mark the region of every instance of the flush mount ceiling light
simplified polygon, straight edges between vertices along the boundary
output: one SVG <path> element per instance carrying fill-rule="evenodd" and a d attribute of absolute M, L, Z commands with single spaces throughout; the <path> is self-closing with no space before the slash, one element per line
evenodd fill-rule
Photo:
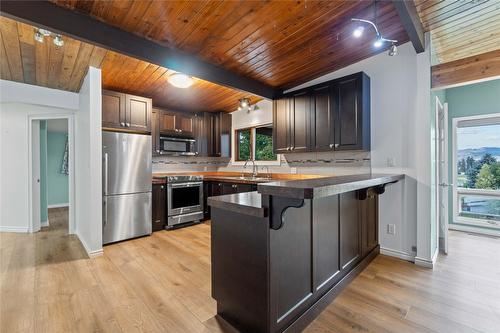
<path fill-rule="evenodd" d="M 180 88 L 187 88 L 191 86 L 194 82 L 193 78 L 185 74 L 181 73 L 174 73 L 167 78 L 168 82 L 175 87 Z"/>

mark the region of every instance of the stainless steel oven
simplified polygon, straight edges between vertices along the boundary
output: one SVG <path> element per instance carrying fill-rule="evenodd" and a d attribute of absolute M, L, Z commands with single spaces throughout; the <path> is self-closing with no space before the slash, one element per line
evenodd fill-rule
<path fill-rule="evenodd" d="M 175 226 L 179 224 L 190 222 L 199 222 L 203 217 L 203 180 L 202 176 L 169 176 L 167 179 L 167 211 L 168 213 L 167 228 Z"/>
<path fill-rule="evenodd" d="M 181 138 L 165 136 L 160 136 L 160 154 L 179 156 L 192 156 L 197 155 L 195 151 L 196 143 L 195 139 L 187 138 Z"/>

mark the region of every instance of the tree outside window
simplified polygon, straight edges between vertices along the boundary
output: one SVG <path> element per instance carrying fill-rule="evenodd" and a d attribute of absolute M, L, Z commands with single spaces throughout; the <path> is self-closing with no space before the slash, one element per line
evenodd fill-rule
<path fill-rule="evenodd" d="M 235 161 L 245 161 L 249 159 L 253 159 L 256 161 L 277 161 L 277 155 L 273 152 L 272 125 L 268 125 L 264 126 L 250 128 L 235 130 L 236 143 L 235 150 Z"/>

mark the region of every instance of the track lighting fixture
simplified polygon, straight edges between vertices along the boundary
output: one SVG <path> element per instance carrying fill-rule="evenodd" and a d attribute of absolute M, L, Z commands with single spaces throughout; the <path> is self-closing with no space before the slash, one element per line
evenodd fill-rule
<path fill-rule="evenodd" d="M 377 1 L 375 0 L 373 6 L 374 4 L 374 22 L 369 20 L 356 18 L 352 18 L 351 20 L 359 23 L 360 24 L 366 24 L 374 28 L 376 34 L 376 38 L 373 43 L 373 47 L 377 49 L 381 48 L 387 41 L 392 44 L 388 53 L 389 56 L 393 56 L 397 55 L 397 48 L 395 44 L 398 41 L 384 38 L 379 31 L 376 24 L 377 14 Z M 353 37 L 359 38 L 363 34 L 364 28 L 362 25 L 358 25 L 353 32 Z"/>
<path fill-rule="evenodd" d="M 61 47 L 64 45 L 64 41 L 62 37 L 62 35 L 53 33 L 48 30 L 39 28 L 35 29 L 34 38 L 37 42 L 42 43 L 44 42 L 45 37 L 48 37 L 53 36 L 53 42 L 57 47 Z"/>
<path fill-rule="evenodd" d="M 58 34 L 54 37 L 53 42 L 56 46 L 61 47 L 64 45 L 64 42 L 61 35 Z"/>
<path fill-rule="evenodd" d="M 248 112 L 252 110 L 252 107 L 250 103 L 250 99 L 248 98 L 241 98 L 240 100 L 239 98 L 238 108 L 236 108 L 240 111 L 241 110 L 245 110 L 246 108 L 247 112 Z"/>
<path fill-rule="evenodd" d="M 388 54 L 390 56 L 396 56 L 398 53 L 397 46 L 393 43 L 390 48 Z"/>

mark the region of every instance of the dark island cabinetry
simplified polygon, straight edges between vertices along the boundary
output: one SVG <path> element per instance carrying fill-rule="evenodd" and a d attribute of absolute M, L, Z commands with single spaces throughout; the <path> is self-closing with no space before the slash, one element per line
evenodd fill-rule
<path fill-rule="evenodd" d="M 309 151 L 348 150 L 370 150 L 370 79 L 365 73 L 361 72 L 289 93 L 274 101 L 273 108 L 274 149 L 276 153 L 285 153 Z"/>
<path fill-rule="evenodd" d="M 258 192 L 242 193 L 209 198 L 207 203 L 211 206 L 212 296 L 217 302 L 217 313 L 242 332 L 298 332 L 304 329 L 377 255 L 380 251 L 378 240 L 378 197 L 385 192 L 385 186 L 402 179 L 402 175 L 374 175 L 370 174 L 298 181 L 258 184 Z"/>

